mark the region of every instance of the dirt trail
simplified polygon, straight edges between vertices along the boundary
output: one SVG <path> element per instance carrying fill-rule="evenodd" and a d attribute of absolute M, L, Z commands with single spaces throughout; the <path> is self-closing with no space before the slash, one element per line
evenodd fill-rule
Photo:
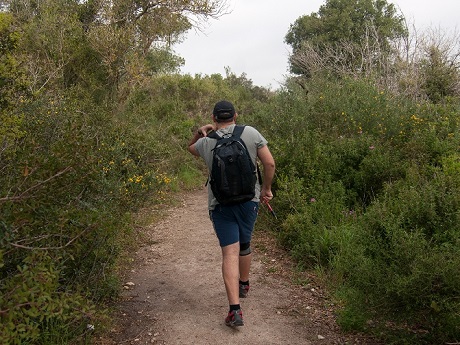
<path fill-rule="evenodd" d="M 165 220 L 142 229 L 148 241 L 133 255 L 135 259 L 132 269 L 126 280 L 125 288 L 119 308 L 119 322 L 112 331 L 108 343 L 113 344 L 166 344 L 171 345 L 194 344 L 251 344 L 255 345 L 282 344 L 298 345 L 319 344 L 367 344 L 361 339 L 342 336 L 335 323 L 328 301 L 308 276 L 296 277 L 305 284 L 292 284 L 292 266 L 284 253 L 275 249 L 274 242 L 262 231 L 256 232 L 253 243 L 254 255 L 250 279 L 251 289 L 248 298 L 241 300 L 246 326 L 235 329 L 225 326 L 223 322 L 228 306 L 221 274 L 221 254 L 206 208 L 206 191 L 201 189 L 183 195 L 180 205 L 169 210 Z"/>

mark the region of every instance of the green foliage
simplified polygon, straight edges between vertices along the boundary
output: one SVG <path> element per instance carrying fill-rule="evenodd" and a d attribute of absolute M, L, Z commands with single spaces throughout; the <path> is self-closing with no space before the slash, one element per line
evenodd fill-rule
<path fill-rule="evenodd" d="M 309 41 L 315 45 L 321 45 L 333 43 L 342 40 L 350 40 L 354 42 L 358 42 L 369 35 L 369 30 L 375 29 L 379 39 L 386 41 L 405 35 L 406 33 L 403 23 L 403 18 L 398 14 L 394 5 L 383 0 L 376 1 L 372 0 L 361 1 L 353 0 L 328 0 L 325 4 L 321 6 L 318 12 L 299 17 L 291 27 L 285 39 L 294 49 L 299 49 L 302 41 Z"/>
<path fill-rule="evenodd" d="M 13 344 L 36 343 L 43 337 L 41 325 L 58 322 L 66 327 L 85 326 L 94 313 L 92 308 L 82 296 L 75 292 L 58 290 L 59 282 L 59 272 L 56 268 L 56 262 L 45 252 L 32 252 L 24 258 L 23 263 L 2 287 L 2 293 L 0 297 L 0 316 L 2 320 L 0 324 L 0 341 L 4 344 Z M 72 341 L 72 338 L 65 338 L 66 333 L 62 333 L 62 342 Z"/>
<path fill-rule="evenodd" d="M 268 137 L 277 162 L 276 197 L 272 203 L 277 211 L 281 240 L 303 267 L 318 267 L 324 272 L 341 308 L 338 319 L 344 329 L 366 331 L 395 343 L 411 342 L 436 343 L 458 339 L 458 297 L 460 282 L 455 271 L 458 267 L 460 201 L 459 196 L 460 177 L 458 148 L 460 143 L 458 104 L 448 103 L 443 105 L 426 103 L 417 104 L 375 88 L 368 81 L 345 79 L 338 80 L 316 76 L 301 88 L 294 84 L 274 97 L 257 118 L 258 125 Z"/>
<path fill-rule="evenodd" d="M 78 4 L 73 1 L 43 1 L 32 13 L 27 9 L 20 8 L 25 11 L 16 15 L 16 24 L 22 25 L 23 35 L 19 47 L 22 53 L 21 60 L 28 69 L 29 73 L 34 76 L 31 88 L 35 91 L 39 91 L 46 85 L 50 87 L 61 87 L 75 84 L 79 78 L 84 78 L 85 73 L 87 79 L 91 67 L 97 73 L 93 60 L 95 55 L 88 52 L 88 43 L 82 26 L 78 16 Z"/>
<path fill-rule="evenodd" d="M 175 71 L 184 62 L 181 58 L 173 54 L 170 48 L 173 43 L 180 41 L 185 32 L 202 19 L 219 17 L 224 11 L 222 0 L 160 2 L 144 3 L 128 0 L 114 2 L 110 1 L 83 1 L 46 0 L 38 2 L 9 0 L 3 5 L 14 15 L 16 24 L 21 27 L 23 37 L 20 43 L 21 61 L 28 70 L 29 74 L 34 76 L 31 88 L 35 93 L 47 87 L 67 88 L 79 86 L 98 102 L 105 101 L 110 103 L 119 99 L 124 100 L 133 88 L 146 82 L 154 74 Z"/>
<path fill-rule="evenodd" d="M 15 28 L 13 16 L 7 13 L 0 13 L 0 103 L 1 115 L 10 107 L 13 106 L 19 100 L 24 101 L 24 97 L 27 97 L 27 79 L 25 76 L 25 71 L 19 66 L 19 62 L 14 54 L 17 48 L 20 37 L 19 31 Z"/>
<path fill-rule="evenodd" d="M 17 110 L 25 115 L 20 127 L 23 136 L 15 139 L 16 149 L 8 155 L 2 155 L 0 161 L 2 172 L 0 192 L 1 214 L 0 238 L 3 251 L 0 272 L 0 285 L 1 295 L 10 297 L 0 301 L 0 309 L 16 326 L 27 308 L 21 304 L 36 306 L 41 318 L 36 317 L 24 323 L 23 336 L 17 339 L 37 340 L 48 334 L 47 339 L 55 332 L 66 329 L 70 338 L 81 337 L 87 332 L 86 323 L 94 324 L 102 315 L 85 311 L 85 305 L 103 304 L 116 296 L 119 288 L 116 276 L 118 257 L 130 235 L 128 212 L 133 212 L 148 199 L 161 200 L 172 179 L 162 172 L 158 161 L 149 161 L 152 154 L 144 148 L 126 127 L 121 128 L 107 110 L 90 103 L 85 104 L 69 96 L 37 97 Z M 15 338 L 17 332 L 8 327 L 2 334 L 9 339 Z M 28 293 L 23 293 L 15 287 L 22 278 L 26 282 L 23 286 Z M 37 278 L 41 271 L 50 284 Z M 34 299 L 37 294 L 45 298 L 38 304 Z M 36 252 L 42 252 L 44 256 L 36 256 Z"/>
<path fill-rule="evenodd" d="M 343 254 L 335 257 L 334 267 L 344 278 L 344 285 L 356 293 L 361 295 L 358 310 L 355 302 L 350 302 L 354 315 L 369 315 L 376 323 L 383 322 L 389 318 L 393 320 L 396 328 L 417 327 L 429 331 L 419 338 L 429 342 L 452 339 L 458 336 L 458 300 L 451 298 L 460 292 L 460 280 L 455 272 L 460 264 L 458 247 L 460 236 L 458 229 L 460 198 L 458 197 L 459 181 L 458 169 L 455 175 L 444 173 L 444 167 L 437 170 L 434 176 L 419 176 L 415 169 L 406 179 L 387 186 L 384 196 L 370 207 L 356 229 L 359 233 L 360 240 L 349 246 Z M 451 165 L 452 159 L 448 159 L 447 165 Z M 344 313 L 349 313 L 347 305 Z"/>
<path fill-rule="evenodd" d="M 94 102 L 84 89 L 77 87 L 40 93 L 24 102 L 18 102 L 14 110 L 5 113 L 11 121 L 2 123 L 1 132 L 7 137 L 11 150 L 3 149 L 0 156 L 0 211 L 0 239 L 2 251 L 0 257 L 0 294 L 6 298 L 0 300 L 0 317 L 9 320 L 2 331 L 4 343 L 63 343 L 92 338 L 86 324 L 95 324 L 103 316 L 103 306 L 117 296 L 120 286 L 117 272 L 121 253 L 133 242 L 130 215 L 147 203 L 166 204 L 170 192 L 202 185 L 205 181 L 203 164 L 185 151 L 193 127 L 209 121 L 213 103 L 221 98 L 235 99 L 236 105 L 241 100 L 241 118 L 260 101 L 253 98 L 253 92 L 261 96 L 260 90 L 253 88 L 249 79 L 229 74 L 228 79 L 217 75 L 209 77 L 169 75 L 153 78 L 150 83 L 130 93 L 125 102 L 116 104 L 116 111 Z M 30 309 L 34 317 L 23 319 Z M 23 280 L 23 289 L 15 288 Z M 43 300 L 36 302 L 37 295 L 43 296 Z M 44 279 L 31 279 L 42 275 Z"/>
<path fill-rule="evenodd" d="M 311 266 L 311 265 L 328 267 L 336 251 L 340 246 L 341 238 L 342 234 L 337 233 L 337 218 L 343 222 L 347 222 L 355 217 L 355 210 L 347 210 L 344 200 L 345 198 L 344 189 L 340 183 L 331 183 L 316 191 L 315 196 L 306 201 L 297 209 L 297 213 L 290 214 L 282 225 L 283 230 L 280 234 L 280 238 L 284 244 L 291 248 L 292 255 L 305 267 Z M 279 196 L 282 198 L 284 193 L 281 191 Z"/>
<path fill-rule="evenodd" d="M 178 72 L 179 67 L 185 63 L 184 59 L 180 57 L 173 54 L 170 49 L 152 49 L 146 56 L 146 60 L 147 70 L 150 71 L 154 75 L 161 73 L 171 73 Z"/>
<path fill-rule="evenodd" d="M 292 46 L 294 55 L 301 51 L 303 44 L 307 43 L 321 49 L 341 43 L 346 42 L 353 46 L 361 46 L 365 44 L 369 46 L 379 45 L 379 54 L 389 53 L 391 46 L 391 41 L 407 35 L 403 17 L 397 13 L 396 7 L 384 0 L 327 0 L 325 4 L 321 6 L 318 12 L 299 17 L 291 26 L 285 37 L 285 42 Z M 353 61 L 355 68 L 362 68 L 363 60 L 353 54 L 347 57 L 347 61 Z M 296 74 L 309 74 L 311 71 L 302 71 L 301 67 L 293 63 L 290 68 Z"/>
<path fill-rule="evenodd" d="M 429 100 L 435 103 L 439 103 L 449 97 L 457 96 L 456 84 L 457 86 L 460 76 L 455 63 L 448 55 L 447 51 L 442 51 L 439 47 L 431 46 L 426 57 L 422 62 L 422 71 L 424 75 L 424 83 L 423 88 Z"/>

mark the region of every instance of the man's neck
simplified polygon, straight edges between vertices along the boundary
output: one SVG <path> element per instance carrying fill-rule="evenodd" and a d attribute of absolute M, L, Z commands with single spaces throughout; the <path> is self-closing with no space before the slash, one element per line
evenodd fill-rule
<path fill-rule="evenodd" d="M 230 126 L 236 123 L 234 122 L 236 121 L 232 121 L 230 122 L 221 122 L 216 124 L 217 130 L 225 128 Z"/>

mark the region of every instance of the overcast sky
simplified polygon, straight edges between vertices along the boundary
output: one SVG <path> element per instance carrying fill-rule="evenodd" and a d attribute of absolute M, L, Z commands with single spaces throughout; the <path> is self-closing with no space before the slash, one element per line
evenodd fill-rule
<path fill-rule="evenodd" d="M 215 20 L 210 20 L 202 32 L 189 31 L 184 42 L 174 47 L 175 52 L 185 59 L 185 66 L 181 69 L 181 73 L 194 75 L 198 74 L 207 75 L 218 73 L 225 76 L 225 67 L 229 67 L 232 72 L 239 76 L 244 73 L 253 81 L 254 85 L 277 88 L 288 73 L 288 57 L 290 53 L 290 47 L 284 43 L 284 38 L 290 27 L 298 17 L 316 12 L 327 1 L 321 0 L 227 0 L 231 12 Z M 438 28 L 452 32 L 460 30 L 460 0 L 386 0 L 396 5 L 405 16 L 408 22 L 415 25 L 419 30 L 427 27 Z"/>

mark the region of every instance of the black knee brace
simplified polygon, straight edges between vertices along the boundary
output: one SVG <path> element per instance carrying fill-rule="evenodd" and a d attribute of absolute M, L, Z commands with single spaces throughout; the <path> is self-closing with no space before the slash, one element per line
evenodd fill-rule
<path fill-rule="evenodd" d="M 250 242 L 246 243 L 240 243 L 240 250 L 239 255 L 241 256 L 245 256 L 250 254 L 251 252 Z"/>

